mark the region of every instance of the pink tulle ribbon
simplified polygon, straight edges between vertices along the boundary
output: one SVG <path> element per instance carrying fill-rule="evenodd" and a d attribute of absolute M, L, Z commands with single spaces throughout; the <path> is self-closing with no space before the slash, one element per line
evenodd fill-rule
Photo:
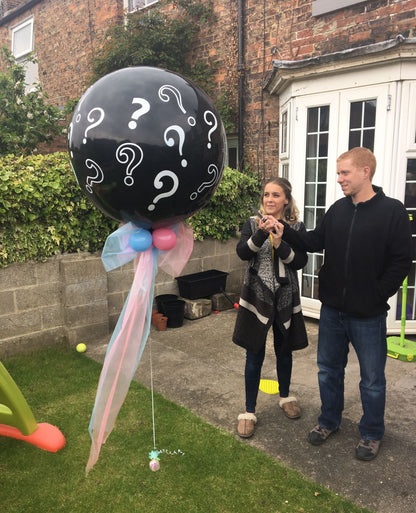
<path fill-rule="evenodd" d="M 131 249 L 128 243 L 130 234 L 140 229 L 128 222 L 107 238 L 103 251 L 102 260 L 107 271 L 114 269 L 130 261 L 135 258 L 135 273 L 132 286 L 109 343 L 98 386 L 89 428 L 92 444 L 86 468 L 87 475 L 98 459 L 102 444 L 105 443 L 114 426 L 119 411 L 124 401 L 135 372 L 139 363 L 149 335 L 153 302 L 155 281 L 158 265 L 166 272 L 174 277 L 181 273 L 192 252 L 193 246 L 193 230 L 182 222 L 168 227 L 175 232 L 177 239 L 175 247 L 171 251 L 161 252 L 153 247 L 139 254 Z"/>

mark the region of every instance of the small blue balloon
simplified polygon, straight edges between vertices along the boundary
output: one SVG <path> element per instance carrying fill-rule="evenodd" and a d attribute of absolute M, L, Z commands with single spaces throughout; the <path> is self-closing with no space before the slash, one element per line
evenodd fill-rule
<path fill-rule="evenodd" d="M 141 229 L 131 234 L 129 238 L 129 244 L 131 248 L 138 252 L 142 252 L 148 250 L 152 245 L 152 234 L 147 230 Z"/>

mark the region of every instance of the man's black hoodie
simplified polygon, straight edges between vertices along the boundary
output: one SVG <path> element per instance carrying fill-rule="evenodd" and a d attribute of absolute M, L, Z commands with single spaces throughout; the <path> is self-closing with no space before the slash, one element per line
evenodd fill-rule
<path fill-rule="evenodd" d="M 372 186 L 376 194 L 369 200 L 355 205 L 349 196 L 335 202 L 328 210 L 319 226 L 313 230 L 305 232 L 295 232 L 286 223 L 283 237 L 289 244 L 309 252 L 325 251 L 323 265 L 319 272 L 319 299 L 323 304 L 356 317 L 373 317 L 387 311 L 389 307 L 387 303 L 388 298 L 395 294 L 410 270 L 413 252 L 410 225 L 408 214 L 400 201 L 386 196 L 380 187 Z"/>

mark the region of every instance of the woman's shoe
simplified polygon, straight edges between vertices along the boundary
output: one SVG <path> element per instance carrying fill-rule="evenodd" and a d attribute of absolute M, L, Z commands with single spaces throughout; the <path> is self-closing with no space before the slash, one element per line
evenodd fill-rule
<path fill-rule="evenodd" d="M 247 438 L 251 437 L 254 433 L 254 427 L 257 422 L 257 419 L 254 413 L 243 413 L 238 416 L 238 424 L 237 429 L 239 436 L 243 438 Z"/>
<path fill-rule="evenodd" d="M 298 404 L 297 405 L 297 401 L 296 397 L 291 396 L 293 397 L 281 398 L 279 402 L 279 406 L 283 409 L 284 414 L 289 418 L 292 419 L 296 419 L 300 417 L 301 415 L 301 410 Z"/>

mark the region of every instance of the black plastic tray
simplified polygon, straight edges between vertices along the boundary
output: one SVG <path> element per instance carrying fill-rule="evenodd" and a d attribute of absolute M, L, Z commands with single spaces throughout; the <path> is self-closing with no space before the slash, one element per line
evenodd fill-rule
<path fill-rule="evenodd" d="M 216 270 L 209 270 L 178 277 L 176 279 L 178 283 L 179 292 L 179 296 L 189 299 L 205 298 L 220 292 L 225 291 L 228 273 Z"/>

